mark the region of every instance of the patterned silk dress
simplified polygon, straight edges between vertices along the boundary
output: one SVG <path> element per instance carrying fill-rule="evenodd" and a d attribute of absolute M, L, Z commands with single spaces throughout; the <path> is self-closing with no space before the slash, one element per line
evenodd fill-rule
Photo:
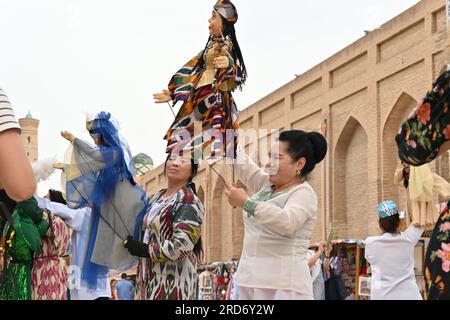
<path fill-rule="evenodd" d="M 42 240 L 42 253 L 35 254 L 33 263 L 33 267 L 31 275 L 32 300 L 67 300 L 68 276 L 66 262 L 64 256 L 67 251 L 70 239 L 70 229 L 61 218 L 53 215 L 52 222 L 52 226 L 54 238 L 53 241 L 49 235 L 50 230 Z"/>
<path fill-rule="evenodd" d="M 150 200 L 150 208 L 147 215 L 144 219 L 143 228 L 140 240 L 149 244 L 149 252 L 150 258 L 140 259 L 138 267 L 135 300 L 192 300 L 196 299 L 195 273 L 197 260 L 193 250 L 200 237 L 200 228 L 203 221 L 204 210 L 200 201 L 190 188 L 186 187 L 180 190 L 174 195 L 165 201 L 161 200 L 165 190 L 156 193 Z M 159 210 L 154 214 L 151 209 L 154 205 L 158 205 Z"/>
<path fill-rule="evenodd" d="M 450 70 L 439 76 L 434 84 L 433 90 L 427 93 L 416 109 L 402 126 L 396 138 L 400 159 L 404 162 L 413 166 L 419 166 L 432 161 L 438 156 L 442 146 L 445 142 L 450 141 L 450 114 L 449 110 L 450 96 Z M 426 298 L 433 300 L 450 299 L 450 201 L 442 212 L 431 236 L 426 255 L 425 266 L 425 284 Z"/>

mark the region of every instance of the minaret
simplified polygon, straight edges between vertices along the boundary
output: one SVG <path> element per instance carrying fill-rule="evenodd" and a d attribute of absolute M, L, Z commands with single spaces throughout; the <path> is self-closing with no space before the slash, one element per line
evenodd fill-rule
<path fill-rule="evenodd" d="M 38 160 L 38 132 L 39 120 L 33 118 L 29 111 L 25 118 L 19 119 L 19 123 L 22 129 L 22 135 L 24 143 L 24 147 L 27 155 L 31 163 L 32 163 Z"/>

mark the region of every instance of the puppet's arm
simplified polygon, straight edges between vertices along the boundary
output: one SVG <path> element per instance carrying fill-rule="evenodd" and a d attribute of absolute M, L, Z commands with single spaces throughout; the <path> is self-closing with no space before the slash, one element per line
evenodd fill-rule
<path fill-rule="evenodd" d="M 110 167 L 115 165 L 119 159 L 119 156 L 116 151 L 112 148 L 105 148 L 101 150 L 99 148 L 91 146 L 90 144 L 84 141 L 77 138 L 71 133 L 67 131 L 62 131 L 61 136 L 67 140 L 73 145 L 74 159 L 79 169 L 83 172 L 90 172 L 100 170 L 105 168 Z M 67 165 L 57 163 L 52 166 L 57 169 L 65 170 Z"/>
<path fill-rule="evenodd" d="M 223 43 L 216 43 L 214 46 L 215 54 L 216 52 L 213 62 L 216 69 L 224 69 L 228 71 L 232 70 L 235 64 L 231 54 L 232 48 L 232 44 L 230 41 L 226 41 Z"/>
<path fill-rule="evenodd" d="M 71 143 L 73 143 L 74 142 L 76 138 L 73 134 L 68 131 L 62 131 L 61 134 L 62 137 L 67 140 Z"/>
<path fill-rule="evenodd" d="M 196 68 L 197 65 L 202 55 L 202 51 L 190 60 L 177 71 L 172 77 L 168 85 L 168 89 L 159 94 L 154 95 L 155 102 L 160 103 L 167 102 L 171 100 L 175 103 L 179 101 L 187 101 L 190 96 L 192 90 L 195 86 L 201 74 Z M 165 101 L 170 98 L 170 100 Z"/>
<path fill-rule="evenodd" d="M 238 77 L 238 69 L 236 64 L 231 54 L 232 46 L 231 42 L 227 41 L 221 45 L 220 53 L 218 55 L 214 60 L 214 63 L 217 70 L 216 79 L 218 85 L 225 82 L 234 81 L 234 83 L 229 83 L 229 86 L 234 87 L 237 81 Z"/>
<path fill-rule="evenodd" d="M 152 96 L 154 97 L 155 103 L 164 103 L 168 102 L 172 100 L 172 97 L 170 91 L 166 89 L 163 90 L 163 91 L 159 93 L 156 93 Z"/>

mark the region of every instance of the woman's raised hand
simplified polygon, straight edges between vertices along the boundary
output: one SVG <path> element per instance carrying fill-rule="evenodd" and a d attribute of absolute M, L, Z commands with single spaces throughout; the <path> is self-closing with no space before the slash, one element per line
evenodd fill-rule
<path fill-rule="evenodd" d="M 320 243 L 318 247 L 318 251 L 322 254 L 324 252 L 325 252 L 327 245 L 328 244 L 324 241 L 320 242 Z"/>
<path fill-rule="evenodd" d="M 248 198 L 248 194 L 247 193 L 244 189 L 231 186 L 225 192 L 225 194 L 228 198 L 230 205 L 234 207 L 243 208 L 245 203 Z"/>
<path fill-rule="evenodd" d="M 333 249 L 333 245 L 331 244 L 326 244 L 325 251 L 325 255 L 328 257 L 330 257 L 330 255 Z"/>
<path fill-rule="evenodd" d="M 167 90 L 163 90 L 163 92 L 154 94 L 153 96 L 155 101 L 155 103 L 164 103 L 168 102 L 172 100 L 170 92 Z"/>

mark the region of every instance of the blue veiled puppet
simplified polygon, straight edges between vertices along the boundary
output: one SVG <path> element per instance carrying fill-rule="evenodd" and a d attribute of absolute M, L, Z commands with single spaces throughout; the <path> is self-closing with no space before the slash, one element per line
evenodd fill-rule
<path fill-rule="evenodd" d="M 87 121 L 87 128 L 96 145 L 92 146 L 88 142 L 78 139 L 73 140 L 73 150 L 68 164 L 65 165 L 64 172 L 67 202 L 70 207 L 76 209 L 88 206 L 92 208 L 91 220 L 87 231 L 89 235 L 84 264 L 81 268 L 81 281 L 94 290 L 97 286 L 99 279 L 108 277 L 108 272 L 110 268 L 120 272 L 130 269 L 136 261 L 123 246 L 123 241 L 130 235 L 135 235 L 139 232 L 138 228 L 147 208 L 147 195 L 133 180 L 134 167 L 130 150 L 127 144 L 119 133 L 118 126 L 111 118 L 110 113 L 101 112 L 91 121 Z"/>

